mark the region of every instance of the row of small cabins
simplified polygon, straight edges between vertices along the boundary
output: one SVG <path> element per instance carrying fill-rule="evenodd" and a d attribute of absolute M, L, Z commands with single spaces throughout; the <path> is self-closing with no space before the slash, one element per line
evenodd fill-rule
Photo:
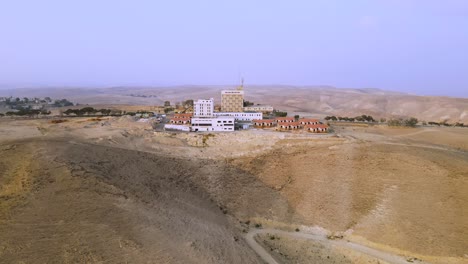
<path fill-rule="evenodd" d="M 314 132 L 318 133 L 323 132 L 328 132 L 329 127 L 325 124 L 321 124 L 318 119 L 302 118 L 296 121 L 294 117 L 279 117 L 274 119 L 269 119 L 253 120 L 252 122 L 255 127 L 265 128 L 272 127 L 276 127 L 281 130 L 297 130 L 303 128 L 310 132 Z M 188 113 L 186 114 L 176 114 L 170 121 L 170 123 L 175 124 L 183 125 L 191 123 L 192 113 Z"/>
<path fill-rule="evenodd" d="M 191 119 L 193 116 L 193 114 L 191 113 L 178 113 L 180 114 L 175 114 L 173 118 L 171 120 L 170 118 L 170 123 L 175 124 L 183 124 L 181 125 L 189 124 L 191 123 Z"/>

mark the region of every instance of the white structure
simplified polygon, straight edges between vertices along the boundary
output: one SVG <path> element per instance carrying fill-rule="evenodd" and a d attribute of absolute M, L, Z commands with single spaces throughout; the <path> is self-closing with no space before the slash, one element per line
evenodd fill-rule
<path fill-rule="evenodd" d="M 188 132 L 190 131 L 190 127 L 182 125 L 165 124 L 164 126 L 165 130 L 173 130 L 184 131 Z"/>
<path fill-rule="evenodd" d="M 234 131 L 234 123 L 235 121 L 233 117 L 226 117 L 204 118 L 199 118 L 195 117 L 193 118 L 192 119 L 192 124 L 191 131 L 197 132 L 198 131 L 227 131 L 231 132 Z"/>
<path fill-rule="evenodd" d="M 267 105 L 251 105 L 253 106 L 248 106 L 243 108 L 245 112 L 246 111 L 265 112 L 273 112 L 274 109 L 273 106 Z"/>
<path fill-rule="evenodd" d="M 200 99 L 194 102 L 194 107 L 193 105 L 194 112 L 193 116 L 196 117 L 213 117 L 214 109 L 214 99 L 212 98 L 208 99 Z"/>
<path fill-rule="evenodd" d="M 227 116 L 234 117 L 235 119 L 235 121 L 250 121 L 250 122 L 256 119 L 261 119 L 263 118 L 263 114 L 260 112 L 215 112 L 214 115 L 216 117 L 223 117 Z"/>

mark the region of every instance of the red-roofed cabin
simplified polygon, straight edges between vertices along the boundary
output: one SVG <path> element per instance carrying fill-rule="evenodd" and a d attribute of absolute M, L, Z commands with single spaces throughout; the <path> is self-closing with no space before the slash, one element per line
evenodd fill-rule
<path fill-rule="evenodd" d="M 260 120 L 253 120 L 253 122 L 254 126 L 261 127 L 272 127 L 276 125 L 276 124 L 275 120 L 271 119 L 264 119 Z"/>
<path fill-rule="evenodd" d="M 175 124 L 190 124 L 191 122 L 191 118 L 184 118 L 178 117 L 180 118 L 172 118 L 170 121 L 170 123 Z"/>
<path fill-rule="evenodd" d="M 191 113 L 181 113 L 177 114 L 174 114 L 173 120 L 174 119 L 183 119 L 192 118 L 193 114 Z"/>
<path fill-rule="evenodd" d="M 299 118 L 299 122 L 303 125 L 314 125 L 319 124 L 319 120 L 317 119 L 305 118 L 301 118 L 300 120 Z"/>
<path fill-rule="evenodd" d="M 295 118 L 293 117 L 277 117 L 275 120 L 277 124 L 284 123 L 295 122 Z"/>
<path fill-rule="evenodd" d="M 303 126 L 299 123 L 301 122 L 283 122 L 278 124 L 278 127 L 283 130 L 293 130 L 301 128 Z"/>
<path fill-rule="evenodd" d="M 315 133 L 324 133 L 328 132 L 329 128 L 327 125 L 321 124 L 317 124 L 313 125 L 306 125 L 305 127 L 307 131 Z"/>

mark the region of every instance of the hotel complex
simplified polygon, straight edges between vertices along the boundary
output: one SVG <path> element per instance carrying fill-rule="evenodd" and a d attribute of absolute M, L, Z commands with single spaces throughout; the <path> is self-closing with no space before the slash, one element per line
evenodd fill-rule
<path fill-rule="evenodd" d="M 303 128 L 310 132 L 328 132 L 328 127 L 322 124 L 316 119 L 304 118 L 297 120 L 293 117 L 278 117 L 274 119 L 263 119 L 263 113 L 271 114 L 274 110 L 272 106 L 266 105 L 260 105 L 244 107 L 244 93 L 242 85 L 235 90 L 223 90 L 221 93 L 221 112 L 215 112 L 215 103 L 213 98 L 207 99 L 200 99 L 193 102 L 193 113 L 180 113 L 174 115 L 169 124 L 165 124 L 165 129 L 173 130 L 198 132 L 204 131 L 223 132 L 232 132 L 236 129 L 247 129 L 252 126 L 263 128 L 276 127 L 277 130 L 297 130 Z"/>

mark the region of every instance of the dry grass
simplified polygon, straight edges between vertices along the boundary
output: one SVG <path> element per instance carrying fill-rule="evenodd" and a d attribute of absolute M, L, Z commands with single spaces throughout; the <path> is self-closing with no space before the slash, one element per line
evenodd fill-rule
<path fill-rule="evenodd" d="M 14 151 L 8 151 L 10 155 L 6 157 L 2 156 L 3 161 L 6 166 L 1 178 L 0 179 L 0 219 L 9 216 L 12 209 L 24 203 L 26 197 L 29 193 L 31 191 L 33 178 L 32 175 L 32 165 L 33 161 L 31 157 L 27 152 L 20 148 L 18 150 L 16 147 Z"/>
<path fill-rule="evenodd" d="M 98 118 L 91 118 L 86 121 L 98 121 L 109 120 L 106 118 L 102 118 L 96 117 Z"/>
<path fill-rule="evenodd" d="M 51 120 L 50 123 L 53 124 L 57 124 L 67 122 L 69 121 L 66 119 L 54 119 L 56 120 Z"/>

